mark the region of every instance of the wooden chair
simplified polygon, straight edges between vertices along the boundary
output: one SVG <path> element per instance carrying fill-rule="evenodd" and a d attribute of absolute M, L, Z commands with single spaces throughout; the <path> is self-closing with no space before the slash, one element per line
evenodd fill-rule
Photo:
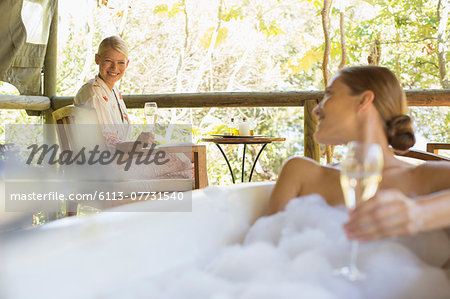
<path fill-rule="evenodd" d="M 56 128 L 61 150 L 71 150 L 75 151 L 79 150 L 80 146 L 85 146 L 86 143 L 96 144 L 103 143 L 103 137 L 100 126 L 91 125 L 96 122 L 97 118 L 95 110 L 91 109 L 83 108 L 72 106 L 66 106 L 53 112 L 53 117 L 57 125 Z M 158 150 L 162 150 L 168 153 L 184 153 L 191 156 L 191 160 L 193 163 L 193 178 L 192 189 L 200 189 L 208 186 L 207 168 L 206 159 L 206 147 L 203 145 L 198 145 L 176 146 L 169 145 L 158 147 Z M 178 190 L 176 184 L 182 180 L 172 180 L 174 185 L 170 186 L 170 190 L 155 190 L 157 191 L 188 191 L 183 188 Z M 71 124 L 84 125 L 89 125 L 88 130 L 75 130 Z M 164 189 L 170 184 L 171 179 L 160 180 Z M 146 149 L 141 150 L 145 156 Z M 184 182 L 182 186 L 187 186 Z M 72 206 L 70 210 L 75 210 Z M 73 216 L 73 212 L 68 214 Z M 88 139 L 86 135 L 90 135 Z M 131 155 L 129 158 L 133 158 Z"/>
<path fill-rule="evenodd" d="M 91 109 L 81 108 L 73 106 L 67 106 L 54 111 L 52 114 L 54 120 L 57 125 L 56 129 L 61 150 L 77 150 L 81 146 L 80 141 L 82 137 L 79 132 L 74 130 L 71 124 L 84 125 L 88 125 L 95 124 L 97 120 L 97 116 L 95 110 Z M 95 136 L 96 141 L 100 143 L 103 138 L 100 128 L 94 132 L 89 132 L 90 136 Z M 96 128 L 93 125 L 89 128 Z"/>
<path fill-rule="evenodd" d="M 435 154 L 438 154 L 438 151 L 441 149 L 446 150 L 450 150 L 450 143 L 427 143 L 427 152 Z"/>
<path fill-rule="evenodd" d="M 450 161 L 450 158 L 444 156 L 438 155 L 434 153 L 426 152 L 414 149 L 410 149 L 410 150 L 404 153 L 395 153 L 396 155 L 411 158 L 427 161 Z"/>

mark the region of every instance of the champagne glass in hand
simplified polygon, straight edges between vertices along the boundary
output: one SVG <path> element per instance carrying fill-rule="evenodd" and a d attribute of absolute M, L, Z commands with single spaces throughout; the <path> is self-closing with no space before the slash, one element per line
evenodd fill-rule
<path fill-rule="evenodd" d="M 153 125 L 156 123 L 157 117 L 157 110 L 158 110 L 156 102 L 146 102 L 144 108 L 144 114 L 146 119 L 146 123 L 152 125 Z"/>
<path fill-rule="evenodd" d="M 353 209 L 362 201 L 369 200 L 376 192 L 378 185 L 381 180 L 381 174 L 383 167 L 383 157 L 381 148 L 378 144 L 355 142 L 350 142 L 348 145 L 348 150 L 342 165 L 340 179 L 346 205 L 348 209 Z M 353 240 L 351 244 L 350 262 L 348 266 L 336 270 L 336 273 L 344 276 L 353 281 L 364 279 L 365 275 L 359 271 L 356 265 L 358 246 L 358 242 Z"/>

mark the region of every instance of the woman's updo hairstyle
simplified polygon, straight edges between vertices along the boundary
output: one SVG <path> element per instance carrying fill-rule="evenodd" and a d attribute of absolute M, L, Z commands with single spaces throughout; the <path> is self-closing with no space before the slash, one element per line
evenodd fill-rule
<path fill-rule="evenodd" d="M 104 52 L 108 49 L 113 49 L 121 53 L 126 56 L 127 59 L 129 56 L 128 47 L 123 39 L 118 36 L 111 36 L 102 40 L 99 46 L 97 54 L 101 57 L 103 56 Z"/>
<path fill-rule="evenodd" d="M 401 151 L 405 151 L 414 145 L 415 141 L 414 131 L 412 127 L 412 123 L 410 117 L 405 114 L 407 109 L 406 96 L 395 75 L 388 69 L 384 67 L 374 66 L 357 66 L 341 69 L 340 73 L 343 83 L 349 87 L 353 95 L 357 95 L 367 90 L 371 90 L 375 94 L 374 104 L 381 117 L 384 121 L 386 134 L 389 144 L 395 149 Z"/>

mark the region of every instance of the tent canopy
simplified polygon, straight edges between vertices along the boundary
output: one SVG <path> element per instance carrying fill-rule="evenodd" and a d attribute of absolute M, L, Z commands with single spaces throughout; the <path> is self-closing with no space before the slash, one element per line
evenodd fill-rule
<path fill-rule="evenodd" d="M 34 95 L 42 95 L 42 83 L 41 74 L 47 47 L 51 22 L 57 6 L 57 0 L 4 0 L 0 2 L 0 11 L 4 12 L 5 18 L 0 18 L 0 40 L 2 40 L 0 47 L 0 80 L 11 83 L 16 86 L 21 94 Z"/>

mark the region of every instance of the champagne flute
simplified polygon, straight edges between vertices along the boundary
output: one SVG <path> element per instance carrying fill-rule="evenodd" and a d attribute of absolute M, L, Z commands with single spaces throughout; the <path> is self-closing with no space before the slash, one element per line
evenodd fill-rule
<path fill-rule="evenodd" d="M 157 110 L 158 110 L 156 102 L 146 102 L 144 108 L 144 114 L 146 119 L 146 123 L 152 125 L 153 125 L 156 123 L 157 119 Z"/>
<path fill-rule="evenodd" d="M 381 180 L 381 174 L 383 166 L 383 157 L 381 148 L 378 144 L 357 142 L 353 141 L 348 144 L 348 150 L 342 165 L 340 179 L 341 185 L 344 195 L 345 203 L 348 209 L 353 209 L 362 201 L 369 200 L 376 192 L 378 185 Z M 348 266 L 335 270 L 337 274 L 345 276 L 351 281 L 363 280 L 366 276 L 357 268 L 356 264 L 358 248 L 358 242 L 352 239 L 351 246 L 350 261 Z"/>

